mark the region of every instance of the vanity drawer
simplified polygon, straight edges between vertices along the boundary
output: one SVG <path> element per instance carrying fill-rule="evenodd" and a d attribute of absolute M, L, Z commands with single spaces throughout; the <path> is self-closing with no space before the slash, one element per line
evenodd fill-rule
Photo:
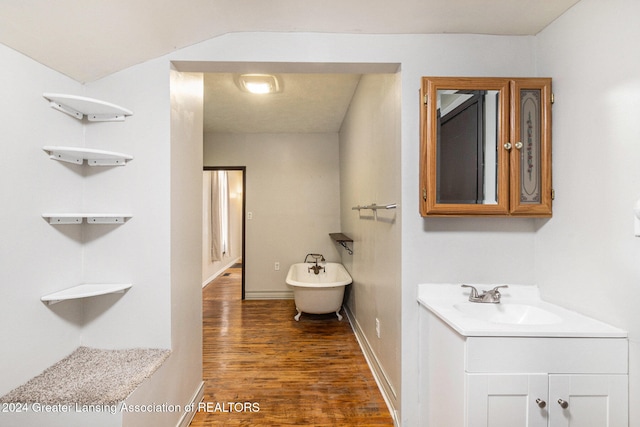
<path fill-rule="evenodd" d="M 465 356 L 465 371 L 469 373 L 517 373 L 526 372 L 533 373 L 628 374 L 628 341 L 624 338 L 548 338 L 538 337 L 532 338 L 520 337 L 468 337 L 466 341 Z"/>

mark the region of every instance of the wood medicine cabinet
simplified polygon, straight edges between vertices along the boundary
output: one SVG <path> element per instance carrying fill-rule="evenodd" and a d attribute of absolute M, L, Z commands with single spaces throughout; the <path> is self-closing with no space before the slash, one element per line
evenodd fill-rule
<path fill-rule="evenodd" d="M 552 212 L 551 161 L 551 78 L 479 78 L 423 77 L 421 87 L 421 127 L 420 170 L 421 216 L 499 216 L 550 217 Z"/>

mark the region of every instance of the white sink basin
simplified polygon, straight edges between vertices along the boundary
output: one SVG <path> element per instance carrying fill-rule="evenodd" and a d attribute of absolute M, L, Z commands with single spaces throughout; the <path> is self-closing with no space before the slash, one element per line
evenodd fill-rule
<path fill-rule="evenodd" d="M 496 304 L 488 303 L 475 303 L 469 302 L 467 303 L 454 304 L 454 308 L 468 316 L 474 317 L 480 320 L 495 323 L 529 325 L 542 325 L 553 324 L 563 322 L 561 317 L 547 310 L 526 304 L 508 303 L 500 303 Z"/>
<path fill-rule="evenodd" d="M 500 304 L 469 302 L 469 288 L 462 288 L 460 284 L 420 284 L 418 292 L 418 302 L 434 315 L 438 317 L 462 336 L 471 337 L 596 337 L 627 337 L 627 332 L 592 318 L 542 300 L 537 285 L 513 285 L 500 289 L 501 297 Z M 491 289 L 496 285 L 476 285 L 479 292 Z"/>

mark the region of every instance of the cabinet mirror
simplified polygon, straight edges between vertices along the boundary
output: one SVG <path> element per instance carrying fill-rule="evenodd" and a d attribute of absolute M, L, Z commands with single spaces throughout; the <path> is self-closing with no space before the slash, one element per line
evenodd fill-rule
<path fill-rule="evenodd" d="M 423 105 L 421 119 L 421 214 L 426 215 L 496 215 L 551 216 L 550 159 L 550 79 L 462 78 L 423 78 L 422 87 Z"/>

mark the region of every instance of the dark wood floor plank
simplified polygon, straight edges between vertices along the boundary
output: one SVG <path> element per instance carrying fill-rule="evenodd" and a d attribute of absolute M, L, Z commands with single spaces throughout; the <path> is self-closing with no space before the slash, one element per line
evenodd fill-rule
<path fill-rule="evenodd" d="M 293 318 L 296 312 L 293 300 L 241 301 L 240 268 L 230 268 L 227 276 L 220 277 L 206 287 L 203 294 L 203 375 L 205 382 L 205 396 L 200 410 L 191 423 L 191 427 L 218 426 L 328 426 L 394 426 L 390 414 L 347 320 L 338 321 L 335 314 L 321 315 L 303 314 L 298 323 Z"/>

